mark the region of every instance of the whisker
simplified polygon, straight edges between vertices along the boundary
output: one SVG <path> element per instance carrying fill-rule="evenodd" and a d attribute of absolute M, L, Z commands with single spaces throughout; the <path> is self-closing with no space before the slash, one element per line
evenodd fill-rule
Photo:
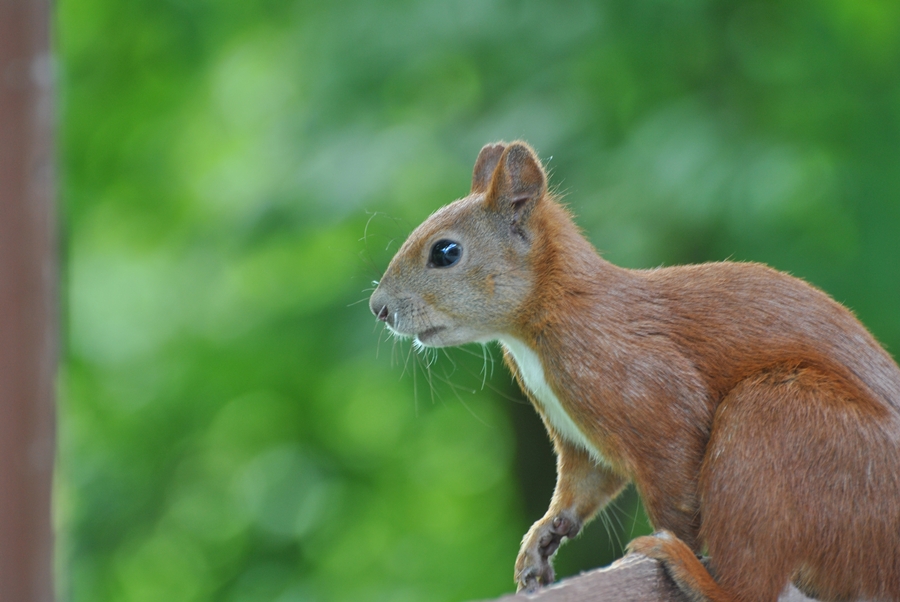
<path fill-rule="evenodd" d="M 458 366 L 456 362 L 446 348 L 440 348 L 443 354 L 451 364 L 453 366 L 453 370 L 449 375 L 445 374 L 448 378 L 458 370 Z"/>
<path fill-rule="evenodd" d="M 486 388 L 505 400 L 522 405 L 530 405 L 530 401 L 520 396 L 515 396 L 504 390 L 494 385 L 488 380 L 482 379 L 482 389 Z M 454 348 L 457 353 L 461 352 L 471 356 L 483 359 L 483 354 L 479 354 L 464 346 Z M 470 375 L 477 376 L 473 371 L 466 370 Z M 490 355 L 493 366 L 493 354 Z M 491 378 L 493 378 L 493 369 L 492 367 Z M 445 355 L 450 356 L 445 350 Z"/>
<path fill-rule="evenodd" d="M 397 361 L 398 355 L 397 348 L 398 342 L 396 337 L 389 337 L 392 339 L 391 354 L 391 367 L 393 368 L 397 365 Z"/>
<path fill-rule="evenodd" d="M 606 507 L 599 512 L 599 517 L 607 535 L 607 540 L 612 548 L 614 544 L 614 537 L 612 527 L 608 516 Z"/>
<path fill-rule="evenodd" d="M 483 419 L 463 400 L 461 396 L 457 392 L 457 398 L 463 407 L 479 422 L 486 426 L 490 427 L 491 425 Z M 456 392 L 456 388 L 452 388 L 453 391 Z M 476 393 L 473 390 L 472 393 Z"/>
<path fill-rule="evenodd" d="M 384 271 L 380 269 L 370 255 L 367 250 L 359 251 L 358 255 L 360 259 L 363 263 L 367 270 L 374 274 L 380 274 Z"/>
<path fill-rule="evenodd" d="M 507 392 L 495 386 L 488 382 L 486 386 L 487 389 L 493 392 L 505 400 L 521 405 L 531 405 L 531 402 L 526 398 L 514 396 Z"/>
<path fill-rule="evenodd" d="M 380 350 L 382 339 L 383 334 L 386 329 L 382 327 L 382 331 L 378 335 L 376 346 L 376 359 L 380 358 Z M 373 334 L 377 326 L 377 321 L 376 324 L 373 328 Z"/>
<path fill-rule="evenodd" d="M 607 506 L 609 509 L 608 515 L 611 519 L 615 519 L 618 524 L 619 528 L 614 530 L 614 534 L 615 542 L 621 550 L 624 546 L 621 535 L 626 531 L 620 515 L 624 513 L 624 510 L 615 502 Z"/>
<path fill-rule="evenodd" d="M 346 307 L 351 307 L 367 301 L 369 300 L 369 297 L 365 297 L 363 298 L 358 300 L 354 302 L 347 304 Z M 375 290 L 373 289 L 366 289 L 369 290 Z"/>
<path fill-rule="evenodd" d="M 446 372 L 446 368 L 442 365 L 443 377 L 435 372 L 434 377 L 440 382 L 446 384 L 458 397 L 459 391 L 463 391 L 469 394 L 476 394 L 478 390 L 467 388 L 454 382 Z"/>
<path fill-rule="evenodd" d="M 471 349 L 469 345 L 454 347 L 458 352 L 464 353 L 473 357 L 480 358 L 482 357 L 481 354 L 477 353 Z"/>
<path fill-rule="evenodd" d="M 415 369 L 412 371 L 413 379 L 413 388 L 414 396 L 415 412 L 415 416 L 418 417 L 418 394 L 417 377 L 417 373 Z M 409 359 L 409 354 L 412 354 L 413 347 L 411 344 L 409 353 L 407 356 L 407 363 Z M 404 365 L 404 373 L 406 368 Z"/>
<path fill-rule="evenodd" d="M 404 375 L 405 376 L 406 372 L 409 367 L 410 358 L 413 354 L 415 341 L 413 341 L 413 345 L 411 345 L 404 361 L 403 370 L 401 374 L 401 380 Z M 416 371 L 412 370 L 413 376 L 415 376 L 415 372 Z"/>
<path fill-rule="evenodd" d="M 378 268 L 375 262 L 372 258 L 369 249 L 370 240 L 373 235 L 370 231 L 376 218 L 383 217 L 393 222 L 395 229 L 401 229 L 405 227 L 407 234 L 411 229 L 406 221 L 401 219 L 392 217 L 384 212 L 376 211 L 372 212 L 366 211 L 369 217 L 366 221 L 363 231 L 363 234 L 359 241 L 365 244 L 365 249 L 360 252 L 360 258 L 364 263 L 368 269 L 375 273 L 381 274 L 384 270 Z M 397 238 L 392 236 L 385 248 L 386 252 L 396 242 Z"/>
<path fill-rule="evenodd" d="M 437 354 L 435 352 L 432 360 L 429 360 L 427 350 L 423 352 L 424 367 L 426 376 L 430 391 L 432 405 L 436 404 L 436 396 L 440 398 L 440 396 L 436 389 L 433 379 L 433 373 L 431 369 L 431 366 Z"/>
<path fill-rule="evenodd" d="M 642 505 L 642 501 L 637 501 L 634 505 L 634 510 L 632 518 L 632 524 L 630 533 L 630 537 L 633 538 L 637 529 L 637 524 Z"/>

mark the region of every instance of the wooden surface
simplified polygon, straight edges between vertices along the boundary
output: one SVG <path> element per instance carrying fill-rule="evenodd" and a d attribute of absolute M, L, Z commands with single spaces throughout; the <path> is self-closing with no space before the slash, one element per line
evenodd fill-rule
<path fill-rule="evenodd" d="M 621 559 L 607 568 L 596 569 L 561 581 L 532 595 L 520 594 L 512 594 L 498 598 L 493 602 L 522 602 L 526 601 L 547 602 L 605 602 L 609 601 L 624 602 L 688 602 L 687 598 L 679 591 L 665 573 L 658 562 L 641 555 L 632 554 Z M 792 586 L 779 600 L 785 602 L 813 602 Z"/>
<path fill-rule="evenodd" d="M 51 495 L 54 453 L 54 389 L 57 361 L 57 279 L 54 212 L 52 131 L 54 119 L 52 96 L 53 63 L 49 51 L 49 3 L 45 0 L 0 0 L 0 602 L 50 602 L 53 598 Z"/>

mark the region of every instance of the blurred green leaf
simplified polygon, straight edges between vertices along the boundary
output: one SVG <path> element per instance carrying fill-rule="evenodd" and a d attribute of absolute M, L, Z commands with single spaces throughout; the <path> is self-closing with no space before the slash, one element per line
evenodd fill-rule
<path fill-rule="evenodd" d="M 579 222 L 609 260 L 631 267 L 725 259 L 761 261 L 808 279 L 851 307 L 891 351 L 900 348 L 900 199 L 900 20 L 896 3 L 839 1 L 773 3 L 577 1 L 564 4 L 460 0 L 444 3 L 166 0 L 63 0 L 56 5 L 60 80 L 60 152 L 65 244 L 66 353 L 61 382 L 58 506 L 62 598 L 77 601 L 463 600 L 495 596 L 512 589 L 512 565 L 521 535 L 549 502 L 553 463 L 546 437 L 489 347 L 418 356 L 407 343 L 390 340 L 367 310 L 368 292 L 408 233 L 433 210 L 467 192 L 472 162 L 483 143 L 524 137 L 538 149 Z M 563 548 L 558 563 L 564 575 L 611 560 L 626 540 L 650 529 L 631 491 L 578 541 Z"/>

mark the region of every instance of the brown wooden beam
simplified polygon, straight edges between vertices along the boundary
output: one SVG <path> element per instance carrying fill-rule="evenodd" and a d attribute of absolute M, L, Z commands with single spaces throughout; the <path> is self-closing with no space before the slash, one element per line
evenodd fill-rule
<path fill-rule="evenodd" d="M 689 602 L 665 573 L 660 563 L 645 556 L 633 554 L 621 559 L 609 567 L 590 571 L 575 577 L 565 579 L 532 595 L 520 594 L 504 596 L 488 602 L 631 602 Z M 786 592 L 779 598 L 779 602 L 815 602 L 805 596 L 791 585 Z"/>
<path fill-rule="evenodd" d="M 54 388 L 57 366 L 57 270 L 55 236 L 52 133 L 54 123 L 51 62 L 49 50 L 49 5 L 44 0 L 0 0 L 0 601 L 50 602 L 54 597 L 52 558 L 51 488 L 54 456 Z"/>

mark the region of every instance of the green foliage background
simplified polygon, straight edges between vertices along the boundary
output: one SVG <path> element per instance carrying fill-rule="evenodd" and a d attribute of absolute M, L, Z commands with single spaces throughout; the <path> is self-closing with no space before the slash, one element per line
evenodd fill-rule
<path fill-rule="evenodd" d="M 59 0 L 55 14 L 60 72 L 61 193 L 64 218 L 67 345 L 61 388 L 58 488 L 60 595 L 72 601 L 153 601 L 460 600 L 495 596 L 512 588 L 512 565 L 521 535 L 548 502 L 554 469 L 545 438 L 492 348 L 461 349 L 422 358 L 386 338 L 362 301 L 405 235 L 435 208 L 467 192 L 471 166 L 482 143 L 524 137 L 538 149 L 586 232 L 609 260 L 631 267 L 725 259 L 761 261 L 808 279 L 854 309 L 890 351 L 900 348 L 900 6 L 891 0 L 686 1 L 626 0 L 547 2 L 502 0 L 309 2 L 300 0 Z M 608 561 L 621 551 L 621 541 L 648 530 L 630 494 L 606 520 L 559 554 L 562 574 Z"/>

